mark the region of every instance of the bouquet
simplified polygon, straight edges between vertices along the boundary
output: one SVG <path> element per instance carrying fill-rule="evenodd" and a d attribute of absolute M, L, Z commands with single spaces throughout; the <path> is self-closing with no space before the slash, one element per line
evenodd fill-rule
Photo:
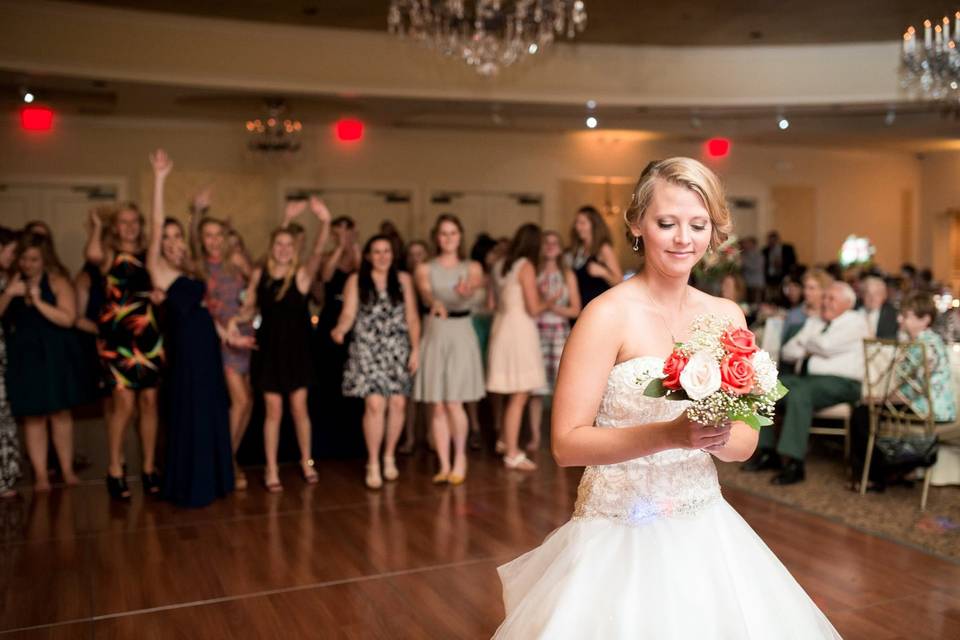
<path fill-rule="evenodd" d="M 662 372 L 651 380 L 643 393 L 649 397 L 665 397 L 671 400 L 689 400 L 694 404 L 686 411 L 689 418 L 703 424 L 720 424 L 726 420 L 743 422 L 758 430 L 773 423 L 774 405 L 788 391 L 779 380 L 777 367 L 768 354 L 757 346 L 755 335 L 749 330 L 736 327 L 724 319 L 713 316 L 702 316 L 693 322 L 690 340 L 684 343 L 678 343 L 664 364 Z"/>

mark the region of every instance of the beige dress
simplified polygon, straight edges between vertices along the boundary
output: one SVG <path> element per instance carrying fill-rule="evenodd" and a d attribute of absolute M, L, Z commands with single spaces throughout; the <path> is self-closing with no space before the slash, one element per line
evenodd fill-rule
<path fill-rule="evenodd" d="M 528 261 L 522 258 L 514 263 L 506 275 L 502 274 L 502 261 L 498 262 L 492 270 L 492 280 L 497 296 L 497 307 L 492 326 L 488 351 L 487 391 L 504 394 L 533 391 L 546 385 L 545 371 L 536 321 L 527 313 L 518 276 L 521 267 Z"/>
<path fill-rule="evenodd" d="M 473 402 L 485 396 L 482 363 L 479 345 L 470 315 L 472 300 L 461 298 L 455 291 L 458 281 L 468 275 L 469 263 L 464 261 L 452 268 L 445 268 L 434 260 L 429 263 L 430 282 L 434 298 L 443 303 L 449 314 L 449 318 L 440 318 L 427 315 L 420 347 L 420 363 L 414 383 L 414 400 L 421 402 L 435 403 L 446 402 Z"/>

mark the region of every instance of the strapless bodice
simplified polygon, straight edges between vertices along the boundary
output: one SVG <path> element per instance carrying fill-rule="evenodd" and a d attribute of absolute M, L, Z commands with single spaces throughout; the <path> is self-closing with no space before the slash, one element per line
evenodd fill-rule
<path fill-rule="evenodd" d="M 573 518 L 609 518 L 628 524 L 642 524 L 656 518 L 694 514 L 721 497 L 716 471 L 711 454 L 698 450 L 672 449 L 618 464 L 587 467 L 580 482 Z M 596 419 L 597 428 L 620 428 L 672 420 L 678 416 L 689 406 L 688 402 L 643 396 L 645 385 L 662 371 L 663 360 L 656 357 L 639 357 L 617 364 L 611 369 Z"/>

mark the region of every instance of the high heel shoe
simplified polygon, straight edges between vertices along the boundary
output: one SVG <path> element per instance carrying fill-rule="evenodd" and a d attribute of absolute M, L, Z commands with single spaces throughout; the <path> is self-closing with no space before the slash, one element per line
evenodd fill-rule
<path fill-rule="evenodd" d="M 106 477 L 106 484 L 110 497 L 114 500 L 126 502 L 130 502 L 131 496 L 130 491 L 126 482 L 125 476 L 115 477 L 112 476 L 108 473 Z"/>
<path fill-rule="evenodd" d="M 149 473 L 142 473 L 142 482 L 144 493 L 153 496 L 159 495 L 161 490 L 161 481 L 159 473 L 155 470 Z"/>
<path fill-rule="evenodd" d="M 465 482 L 466 476 L 465 472 L 463 475 L 455 473 L 450 473 L 447 480 L 448 484 L 455 486 L 461 485 Z"/>
<path fill-rule="evenodd" d="M 383 478 L 388 481 L 393 481 L 397 480 L 399 476 L 399 472 L 396 466 L 394 457 L 383 456 Z"/>
<path fill-rule="evenodd" d="M 450 474 L 443 472 L 439 472 L 432 477 L 432 484 L 443 484 L 448 483 Z"/>
<path fill-rule="evenodd" d="M 315 469 L 315 463 L 313 459 L 309 459 L 301 463 L 301 471 L 304 482 L 310 485 L 317 484 L 319 479 L 318 475 Z"/>
<path fill-rule="evenodd" d="M 505 454 L 507 450 L 506 445 L 501 439 L 497 439 L 495 445 L 495 453 L 499 455 Z"/>
<path fill-rule="evenodd" d="M 365 484 L 370 489 L 380 489 L 383 484 L 383 479 L 381 476 L 379 464 L 368 464 L 366 467 L 366 473 Z"/>

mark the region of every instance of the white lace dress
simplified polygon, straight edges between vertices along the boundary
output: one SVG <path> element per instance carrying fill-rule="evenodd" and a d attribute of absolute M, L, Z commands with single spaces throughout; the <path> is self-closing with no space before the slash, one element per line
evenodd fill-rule
<path fill-rule="evenodd" d="M 629 638 L 806 640 L 841 637 L 772 552 L 722 496 L 711 455 L 697 450 L 669 450 L 620 464 L 590 467 L 584 470 L 572 519 L 549 535 L 541 546 L 500 567 L 506 616 L 494 638 L 531 639 Z M 688 403 L 643 396 L 643 386 L 664 365 L 661 358 L 642 357 L 621 363 L 612 368 L 597 418 L 597 427 L 616 428 L 674 419 Z"/>

